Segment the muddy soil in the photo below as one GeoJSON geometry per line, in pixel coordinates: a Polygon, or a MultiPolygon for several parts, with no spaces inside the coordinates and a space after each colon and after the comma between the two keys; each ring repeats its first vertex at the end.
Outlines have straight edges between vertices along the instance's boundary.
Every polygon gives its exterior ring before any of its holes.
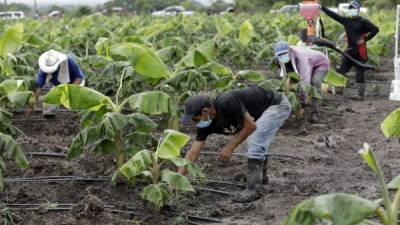
{"type": "MultiPolygon", "coordinates": [[[[171,202],[172,207],[182,213],[210,217],[222,220],[222,224],[260,224],[277,225],[281,223],[293,206],[310,197],[335,192],[357,193],[363,197],[371,199],[380,198],[376,178],[363,163],[358,153],[364,142],[370,143],[383,167],[388,181],[400,173],[400,145],[398,139],[390,140],[386,139],[378,127],[388,113],[399,107],[400,103],[390,101],[385,98],[369,96],[363,101],[355,101],[345,97],[326,94],[322,109],[322,118],[328,121],[323,124],[311,124],[305,121],[289,122],[281,129],[271,145],[269,152],[275,154],[291,155],[299,158],[271,156],[268,165],[269,184],[264,186],[264,197],[252,203],[246,204],[232,203],[229,196],[206,192],[200,192],[178,204],[171,202]]],[[[45,209],[33,211],[14,211],[8,214],[13,216],[15,224],[31,225],[84,224],[177,224],[179,219],[169,219],[165,213],[158,214],[140,200],[139,194],[140,186],[133,188],[122,182],[113,187],[110,182],[69,182],[30,183],[7,183],[4,193],[0,193],[0,202],[28,204],[37,203],[65,203],[75,204],[70,211],[56,211],[45,209]],[[142,215],[133,215],[111,212],[107,205],[121,207],[130,205],[142,215]]],[[[56,120],[46,121],[38,114],[26,122],[21,115],[16,115],[14,124],[23,130],[27,136],[19,138],[26,152],[51,152],[66,153],[73,137],[79,130],[78,116],[73,113],[60,113],[56,120]]],[[[89,177],[112,176],[115,168],[112,158],[87,153],[75,161],[62,158],[30,156],[31,169],[24,171],[19,170],[13,163],[7,163],[6,178],[53,176],[82,176],[89,177]]],[[[219,163],[216,155],[201,155],[198,162],[210,180],[220,180],[244,184],[243,177],[246,171],[246,158],[233,157],[231,163],[219,163]]],[[[214,135],[209,138],[204,150],[218,152],[229,141],[229,137],[214,135]]],[[[210,184],[208,188],[216,189],[235,194],[240,192],[242,188],[233,186],[210,184]]],[[[237,152],[246,152],[245,145],[238,147],[237,152]]],[[[5,219],[4,211],[0,216],[0,221],[5,219]]],[[[346,92],[355,91],[346,88],[346,92]]],[[[197,221],[197,225],[205,222],[197,221]]]]}

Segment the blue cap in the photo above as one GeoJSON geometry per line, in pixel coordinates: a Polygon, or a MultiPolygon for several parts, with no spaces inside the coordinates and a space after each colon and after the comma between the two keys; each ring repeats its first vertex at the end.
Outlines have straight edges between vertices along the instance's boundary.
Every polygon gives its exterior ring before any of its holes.
{"type": "Polygon", "coordinates": [[[290,47],[288,43],[284,41],[278,41],[280,42],[276,43],[274,50],[275,52],[275,56],[276,56],[290,52],[289,51],[289,49],[290,47]]]}
{"type": "Polygon", "coordinates": [[[348,8],[352,9],[350,8],[359,9],[361,8],[361,5],[359,1],[355,0],[354,0],[350,2],[350,7],[348,8]]]}

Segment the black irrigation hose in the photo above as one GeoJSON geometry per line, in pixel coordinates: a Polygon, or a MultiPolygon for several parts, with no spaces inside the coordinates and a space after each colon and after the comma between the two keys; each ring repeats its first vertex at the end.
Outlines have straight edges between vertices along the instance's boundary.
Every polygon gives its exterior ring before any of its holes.
{"type": "MultiPolygon", "coordinates": [[[[35,178],[37,177],[29,178],[8,178],[4,179],[4,183],[38,183],[61,182],[76,181],[97,182],[101,182],[108,181],[112,178],[110,177],[84,177],[64,176],[66,177],[60,176],[61,177],[54,176],[50,176],[52,177],[41,177],[35,178]]],[[[198,190],[213,193],[231,196],[234,196],[234,194],[227,192],[222,191],[208,188],[195,188],[198,190]]]]}
{"type": "Polygon", "coordinates": [[[58,176],[55,176],[51,177],[43,177],[23,178],[8,178],[4,179],[4,183],[12,183],[25,182],[25,183],[29,182],[36,183],[54,182],[58,182],[77,181],[96,182],[101,182],[108,181],[112,178],[108,177],[88,177],[68,176],[62,176],[56,177],[58,176]]]}
{"type": "Polygon", "coordinates": [[[42,156],[57,157],[66,158],[67,156],[67,154],[62,153],[46,152],[29,152],[24,154],[27,154],[25,155],[34,156],[42,156]]]}
{"type": "MultiPolygon", "coordinates": [[[[281,154],[268,154],[269,157],[282,158],[290,158],[298,160],[304,161],[304,159],[296,156],[281,154]]],[[[201,151],[200,154],[207,155],[218,155],[221,153],[215,152],[205,151],[201,151]]],[[[234,153],[231,155],[235,156],[240,157],[247,157],[247,154],[245,153],[234,153]]]]}
{"type": "Polygon", "coordinates": [[[246,185],[239,183],[235,183],[223,181],[210,180],[206,180],[205,183],[208,184],[220,184],[224,185],[235,186],[243,188],[247,186],[246,185]]]}
{"type": "Polygon", "coordinates": [[[207,188],[202,188],[198,187],[195,189],[202,191],[213,193],[215,193],[223,195],[231,196],[235,196],[235,194],[228,192],[218,190],[207,188]]]}
{"type": "MultiPolygon", "coordinates": [[[[46,204],[11,204],[7,203],[1,204],[0,205],[6,206],[9,209],[15,211],[23,211],[30,210],[35,211],[39,210],[56,211],[69,211],[73,209],[73,208],[79,204],[60,204],[54,203],[46,204]],[[52,204],[56,207],[48,207],[52,204]]],[[[131,211],[116,210],[117,207],[112,205],[106,205],[103,207],[109,209],[109,212],[114,213],[126,214],[145,217],[149,217],[167,219],[171,219],[165,216],[159,215],[154,215],[138,212],[132,211],[138,209],[131,207],[125,207],[131,211]]],[[[221,221],[215,219],[190,215],[186,215],[188,219],[199,220],[206,222],[221,223],[221,221]]],[[[180,216],[181,214],[177,212],[168,210],[170,211],[168,212],[174,215],[180,216]]],[[[190,224],[197,225],[199,224],[189,220],[187,221],[190,224]]]]}
{"type": "MultiPolygon", "coordinates": [[[[67,157],[67,154],[62,153],[44,152],[29,152],[31,153],[26,153],[27,155],[36,156],[41,156],[60,157],[67,157]]],[[[282,158],[290,158],[302,161],[304,161],[304,159],[296,156],[283,154],[268,154],[269,157],[282,158]]],[[[207,155],[219,155],[219,153],[218,152],[202,151],[201,150],[200,154],[207,155]]],[[[231,155],[235,156],[242,157],[247,157],[247,154],[245,153],[234,153],[231,155]]]]}

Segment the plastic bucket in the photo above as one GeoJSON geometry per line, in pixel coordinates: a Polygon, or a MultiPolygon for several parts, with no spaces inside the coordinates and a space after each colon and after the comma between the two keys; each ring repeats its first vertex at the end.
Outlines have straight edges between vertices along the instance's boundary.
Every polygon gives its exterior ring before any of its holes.
{"type": "Polygon", "coordinates": [[[319,16],[320,12],[320,6],[319,4],[314,2],[309,2],[311,3],[300,3],[300,15],[306,19],[306,20],[310,20],[314,19],[319,16]]]}

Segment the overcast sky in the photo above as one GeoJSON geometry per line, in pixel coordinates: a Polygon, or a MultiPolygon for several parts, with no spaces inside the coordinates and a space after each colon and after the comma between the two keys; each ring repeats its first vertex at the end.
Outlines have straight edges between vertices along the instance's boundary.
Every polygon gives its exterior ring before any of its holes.
{"type": "MultiPolygon", "coordinates": [[[[37,0],[37,3],[40,4],[61,4],[66,5],[75,4],[94,5],[106,2],[109,0],[37,0]]],[[[15,2],[22,3],[30,5],[32,5],[34,1],[32,0],[7,0],[7,2],[15,2]]],[[[197,0],[200,2],[207,4],[211,2],[213,0],[197,0]]],[[[228,2],[233,2],[233,0],[225,0],[228,2]]],[[[3,0],[1,0],[2,3],[3,0]]]]}

